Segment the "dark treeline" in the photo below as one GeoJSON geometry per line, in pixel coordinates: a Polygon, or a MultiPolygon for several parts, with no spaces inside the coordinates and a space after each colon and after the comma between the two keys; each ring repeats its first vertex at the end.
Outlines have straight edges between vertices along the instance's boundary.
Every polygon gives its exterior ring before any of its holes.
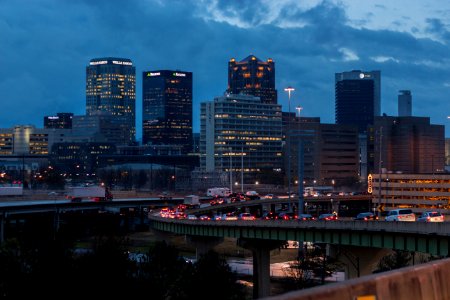
{"type": "Polygon", "coordinates": [[[38,219],[33,219],[32,226],[25,226],[15,237],[7,239],[0,247],[0,294],[2,298],[47,297],[84,297],[107,297],[131,299],[138,296],[146,296],[151,299],[205,299],[213,297],[217,299],[246,299],[243,289],[237,282],[237,278],[224,259],[214,252],[210,252],[194,263],[187,262],[180,255],[177,249],[163,242],[157,242],[137,261],[129,258],[129,243],[126,238],[113,235],[107,230],[107,226],[97,226],[94,239],[87,251],[75,250],[76,238],[80,234],[70,226],[65,226],[55,235],[50,229],[48,218],[38,219]]]}

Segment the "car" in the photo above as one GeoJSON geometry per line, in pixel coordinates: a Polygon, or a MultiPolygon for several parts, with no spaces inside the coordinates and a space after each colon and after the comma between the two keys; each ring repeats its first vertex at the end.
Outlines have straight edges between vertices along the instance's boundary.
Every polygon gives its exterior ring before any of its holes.
{"type": "Polygon", "coordinates": [[[223,214],[221,220],[238,220],[238,217],[232,213],[227,213],[229,214],[223,214]]]}
{"type": "Polygon", "coordinates": [[[266,199],[274,199],[275,198],[274,194],[268,194],[263,197],[266,199]]]}
{"type": "Polygon", "coordinates": [[[234,202],[242,200],[246,199],[245,198],[245,194],[241,193],[232,193],[227,197],[231,199],[231,202],[234,202]]]}
{"type": "Polygon", "coordinates": [[[321,214],[320,216],[319,214],[318,220],[321,221],[333,221],[338,220],[338,218],[336,214],[321,214]]]}
{"type": "Polygon", "coordinates": [[[222,215],[214,215],[212,218],[212,220],[222,220],[222,215]]]}
{"type": "Polygon", "coordinates": [[[417,218],[417,221],[420,222],[444,222],[444,217],[440,212],[432,211],[425,211],[427,212],[423,212],[421,216],[417,218]]]}
{"type": "Polygon", "coordinates": [[[390,210],[385,218],[385,221],[407,221],[412,222],[416,221],[416,219],[415,214],[411,211],[413,210],[405,208],[403,209],[398,209],[390,210]]]}
{"type": "Polygon", "coordinates": [[[278,214],[278,218],[282,220],[290,220],[297,219],[297,215],[292,212],[281,212],[278,214]]]}
{"type": "Polygon", "coordinates": [[[304,221],[315,220],[315,216],[314,218],[311,214],[300,214],[298,218],[299,221],[304,221]]]}
{"type": "Polygon", "coordinates": [[[266,220],[277,220],[279,218],[277,213],[273,212],[264,212],[261,218],[261,219],[266,220]]]}
{"type": "Polygon", "coordinates": [[[186,219],[191,220],[197,220],[198,219],[196,215],[190,215],[192,214],[188,215],[187,215],[186,219]]]}
{"type": "Polygon", "coordinates": [[[199,218],[199,220],[211,220],[211,218],[207,215],[201,215],[199,218]]]}
{"type": "Polygon", "coordinates": [[[240,215],[239,213],[238,219],[241,220],[255,220],[255,217],[249,213],[241,213],[240,215]]]}
{"type": "Polygon", "coordinates": [[[169,192],[164,192],[160,194],[159,197],[162,200],[172,200],[172,197],[169,192]]]}
{"type": "Polygon", "coordinates": [[[371,220],[378,220],[378,216],[371,212],[361,212],[363,213],[359,213],[353,220],[362,220],[366,221],[371,220]]]}
{"type": "Polygon", "coordinates": [[[245,194],[245,198],[243,199],[248,200],[259,200],[260,198],[259,194],[255,191],[247,191],[245,194]]]}

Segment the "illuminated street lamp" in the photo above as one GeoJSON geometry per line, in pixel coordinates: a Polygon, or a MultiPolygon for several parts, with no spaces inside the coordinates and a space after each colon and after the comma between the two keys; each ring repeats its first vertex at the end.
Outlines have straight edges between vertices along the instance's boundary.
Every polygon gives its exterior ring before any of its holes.
{"type": "Polygon", "coordinates": [[[302,109],[303,111],[303,107],[299,106],[297,106],[296,109],[298,114],[298,118],[300,118],[300,115],[302,109]]]}

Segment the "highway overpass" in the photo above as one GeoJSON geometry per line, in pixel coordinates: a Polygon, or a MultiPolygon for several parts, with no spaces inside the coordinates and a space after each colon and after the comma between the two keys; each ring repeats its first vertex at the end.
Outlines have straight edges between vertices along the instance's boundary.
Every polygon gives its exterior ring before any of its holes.
{"type": "MultiPolygon", "coordinates": [[[[450,234],[450,222],[438,223],[397,222],[373,221],[369,222],[359,221],[301,221],[293,220],[289,221],[279,220],[233,221],[228,220],[214,221],[190,220],[181,220],[150,216],[150,223],[152,228],[165,232],[185,235],[196,241],[197,249],[202,248],[204,252],[208,246],[213,246],[219,239],[227,237],[237,238],[240,245],[251,250],[253,254],[254,280],[254,294],[256,298],[269,296],[270,274],[269,275],[270,250],[277,248],[286,240],[317,242],[341,246],[348,246],[363,249],[362,255],[371,259],[377,256],[369,249],[394,249],[413,252],[421,252],[442,257],[449,256],[450,234]]],[[[358,259],[358,275],[359,273],[359,257],[358,259]]]]}

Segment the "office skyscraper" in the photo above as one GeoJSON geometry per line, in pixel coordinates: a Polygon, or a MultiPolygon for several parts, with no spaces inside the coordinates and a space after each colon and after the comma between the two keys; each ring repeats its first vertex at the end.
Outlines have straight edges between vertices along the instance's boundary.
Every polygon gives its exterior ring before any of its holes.
{"type": "Polygon", "coordinates": [[[267,62],[262,61],[253,55],[250,55],[239,62],[237,62],[233,57],[228,64],[228,87],[227,92],[233,94],[241,94],[239,93],[260,97],[261,102],[269,104],[277,104],[277,91],[275,88],[275,64],[272,59],[268,58],[267,62]]]}
{"type": "Polygon", "coordinates": [[[282,118],[281,105],[275,104],[262,103],[257,97],[248,95],[236,95],[232,94],[215,98],[211,101],[201,103],[200,119],[201,123],[200,142],[200,167],[207,171],[220,171],[228,173],[237,173],[229,177],[239,178],[247,183],[261,180],[267,182],[273,182],[281,178],[282,162],[282,118]]]}
{"type": "Polygon", "coordinates": [[[125,135],[126,137],[122,144],[129,144],[135,141],[135,136],[136,132],[135,125],[135,87],[136,83],[135,78],[135,68],[130,59],[108,57],[102,58],[92,59],[86,69],[86,113],[88,116],[102,114],[109,114],[115,116],[124,116],[125,127],[126,130],[125,135]]]}
{"type": "Polygon", "coordinates": [[[164,70],[143,72],[143,144],[168,145],[182,145],[182,153],[187,153],[192,152],[192,73],[188,72],[164,70]]]}
{"type": "Polygon", "coordinates": [[[401,117],[405,117],[412,116],[412,98],[411,91],[407,90],[401,90],[399,91],[398,100],[398,116],[401,117]]]}
{"type": "Polygon", "coordinates": [[[381,107],[380,92],[381,79],[379,71],[364,72],[359,70],[354,70],[349,72],[335,73],[335,118],[336,124],[353,125],[357,125],[360,133],[367,132],[367,125],[373,125],[375,116],[380,116],[381,107]]]}

